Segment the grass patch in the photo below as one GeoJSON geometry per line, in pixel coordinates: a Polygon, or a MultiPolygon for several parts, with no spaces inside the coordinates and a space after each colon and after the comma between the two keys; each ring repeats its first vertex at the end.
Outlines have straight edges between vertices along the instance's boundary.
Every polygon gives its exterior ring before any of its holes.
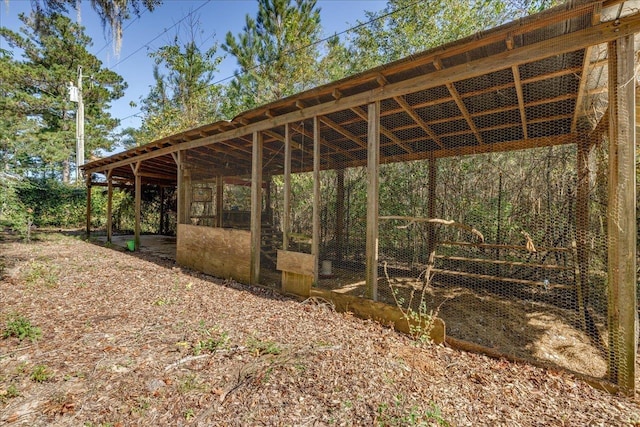
{"type": "Polygon", "coordinates": [[[33,369],[30,376],[31,380],[40,383],[45,382],[49,380],[53,377],[53,374],[46,365],[36,365],[33,369]]]}
{"type": "Polygon", "coordinates": [[[3,338],[16,337],[21,341],[28,339],[35,341],[41,337],[41,329],[32,325],[28,318],[18,314],[14,314],[9,317],[2,335],[3,338]]]}
{"type": "Polygon", "coordinates": [[[27,285],[34,286],[43,285],[50,288],[54,288],[58,286],[59,280],[58,274],[55,267],[39,261],[32,261],[24,274],[24,279],[27,285]]]}

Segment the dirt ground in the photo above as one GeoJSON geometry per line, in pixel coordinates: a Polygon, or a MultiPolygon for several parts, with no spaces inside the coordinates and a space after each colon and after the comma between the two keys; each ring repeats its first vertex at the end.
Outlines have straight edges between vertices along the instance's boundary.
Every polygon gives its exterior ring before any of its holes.
{"type": "Polygon", "coordinates": [[[238,425],[392,425],[589,426],[640,425],[639,397],[627,398],[599,391],[563,372],[542,369],[439,346],[419,347],[408,338],[379,324],[331,311],[327,306],[286,298],[268,290],[213,278],[177,267],[171,260],[146,253],[130,253],[54,233],[26,245],[0,234],[0,335],[18,314],[42,331],[39,340],[0,338],[0,425],[56,426],[195,425],[199,426],[238,425]]]}

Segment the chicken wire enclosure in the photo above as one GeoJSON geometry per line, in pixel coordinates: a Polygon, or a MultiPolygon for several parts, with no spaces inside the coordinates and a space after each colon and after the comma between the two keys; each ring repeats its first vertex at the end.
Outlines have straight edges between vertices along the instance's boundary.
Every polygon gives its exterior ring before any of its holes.
{"type": "Polygon", "coordinates": [[[178,263],[223,277],[271,286],[288,293],[347,301],[346,309],[392,305],[444,318],[448,344],[561,368],[632,391],[635,386],[636,325],[635,106],[636,32],[640,31],[638,2],[588,2],[576,1],[538,15],[247,111],[230,121],[215,123],[158,141],[145,148],[92,164],[86,171],[107,171],[120,179],[168,179],[174,170],[178,189],[178,263]]]}

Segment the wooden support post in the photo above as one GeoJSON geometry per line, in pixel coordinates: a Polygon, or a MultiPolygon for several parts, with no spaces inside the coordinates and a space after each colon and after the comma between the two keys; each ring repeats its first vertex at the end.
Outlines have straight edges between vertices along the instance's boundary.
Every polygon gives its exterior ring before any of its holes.
{"type": "Polygon", "coordinates": [[[576,202],[576,240],[575,244],[576,272],[576,289],[577,307],[582,329],[588,334],[586,316],[587,292],[589,288],[589,231],[590,227],[589,216],[589,194],[590,190],[589,177],[589,158],[592,146],[591,142],[586,137],[579,142],[577,148],[577,179],[576,202]]]}
{"type": "Polygon", "coordinates": [[[113,186],[112,175],[113,169],[110,169],[107,174],[107,213],[106,211],[107,219],[106,223],[107,233],[107,242],[112,243],[113,224],[112,221],[112,208],[113,190],[113,186]]]}
{"type": "Polygon", "coordinates": [[[637,342],[636,255],[636,179],[635,162],[636,158],[635,137],[635,72],[634,35],[629,35],[610,42],[608,46],[609,98],[609,166],[607,220],[608,242],[608,286],[609,368],[610,380],[618,384],[621,390],[633,396],[635,390],[635,370],[637,342]]]}
{"type": "Polygon", "coordinates": [[[378,297],[378,228],[379,178],[380,118],[380,103],[377,101],[368,105],[368,135],[367,188],[367,208],[366,251],[366,272],[367,296],[377,302],[378,297]]]}
{"type": "Polygon", "coordinates": [[[283,250],[287,251],[289,244],[290,223],[291,201],[291,170],[292,150],[290,124],[285,124],[285,131],[284,166],[284,186],[283,190],[284,194],[283,209],[284,210],[283,215],[283,250]]]}
{"type": "MultiPolygon", "coordinates": [[[[429,170],[428,190],[427,213],[429,218],[432,219],[436,217],[436,199],[437,177],[437,161],[434,157],[430,157],[428,162],[429,170]]],[[[436,239],[435,224],[430,222],[427,225],[427,234],[428,238],[427,245],[427,253],[430,261],[433,259],[432,254],[434,252],[436,245],[436,239]]]]}
{"type": "Polygon", "coordinates": [[[141,203],[142,181],[142,177],[139,173],[139,170],[141,162],[137,162],[135,169],[135,229],[134,233],[135,249],[139,251],[140,245],[141,223],[141,203]]]}
{"type": "Polygon", "coordinates": [[[262,201],[262,167],[263,137],[261,132],[253,132],[252,160],[252,173],[251,196],[251,284],[258,284],[260,280],[261,250],[261,223],[262,201]]]}
{"type": "Polygon", "coordinates": [[[264,205],[265,215],[267,219],[268,224],[273,225],[273,213],[271,205],[272,176],[269,174],[265,176],[264,189],[264,193],[265,201],[264,205]]]}
{"type": "Polygon", "coordinates": [[[193,190],[192,187],[192,183],[191,170],[184,167],[183,172],[183,177],[182,184],[184,188],[183,195],[184,206],[182,224],[191,224],[191,214],[192,194],[193,190]]]}
{"type": "Polygon", "coordinates": [[[164,236],[165,232],[165,201],[164,188],[163,186],[159,186],[160,194],[160,208],[159,229],[159,234],[164,236]]]}
{"type": "Polygon", "coordinates": [[[91,174],[87,172],[86,183],[87,188],[86,211],[86,239],[89,240],[91,231],[91,197],[92,187],[91,174]]]}
{"type": "Polygon", "coordinates": [[[319,266],[318,268],[320,253],[319,254],[320,240],[320,168],[321,146],[320,123],[318,116],[313,117],[313,200],[312,223],[312,253],[315,257],[314,274],[314,283],[318,282],[319,266]]]}
{"type": "Polygon", "coordinates": [[[182,223],[184,207],[184,194],[183,171],[183,165],[184,151],[178,151],[173,157],[176,163],[177,167],[177,197],[176,195],[177,203],[177,217],[176,219],[178,225],[182,223]]]}
{"type": "Polygon", "coordinates": [[[223,228],[223,221],[224,199],[224,176],[218,176],[216,182],[216,227],[223,228]]]}
{"type": "Polygon", "coordinates": [[[336,240],[335,256],[337,261],[342,261],[344,256],[343,250],[344,242],[344,230],[345,208],[345,190],[344,186],[345,172],[344,168],[336,171],[337,178],[336,204],[336,228],[335,232],[336,240]]]}

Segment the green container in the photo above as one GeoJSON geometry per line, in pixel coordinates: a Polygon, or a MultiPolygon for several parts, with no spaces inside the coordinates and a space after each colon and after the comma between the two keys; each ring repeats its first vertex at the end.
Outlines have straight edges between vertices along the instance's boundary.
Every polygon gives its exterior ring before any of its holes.
{"type": "Polygon", "coordinates": [[[127,249],[130,251],[135,251],[135,241],[133,240],[128,240],[127,242],[126,240],[127,249]]]}

